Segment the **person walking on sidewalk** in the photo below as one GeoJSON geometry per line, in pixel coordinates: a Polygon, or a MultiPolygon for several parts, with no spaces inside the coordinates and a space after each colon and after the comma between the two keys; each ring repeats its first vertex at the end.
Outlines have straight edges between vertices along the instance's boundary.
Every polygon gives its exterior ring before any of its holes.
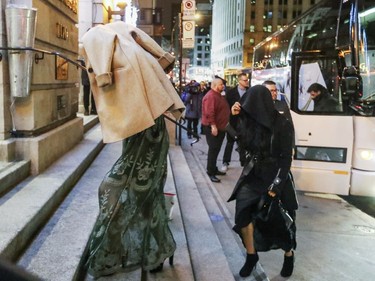
{"type": "Polygon", "coordinates": [[[224,83],[222,78],[215,78],[211,84],[211,89],[204,97],[202,101],[202,124],[208,146],[207,173],[212,182],[221,182],[215,175],[225,175],[225,173],[219,171],[217,167],[217,160],[225,135],[225,128],[229,120],[230,109],[225,97],[220,94],[224,89],[224,83]]]}
{"type": "Polygon", "coordinates": [[[283,267],[280,274],[284,277],[291,276],[294,268],[294,251],[296,244],[295,210],[298,206],[290,170],[292,159],[293,130],[290,122],[275,109],[271,95],[268,89],[262,85],[257,85],[250,88],[241,103],[236,102],[231,109],[232,114],[239,116],[240,120],[239,131],[240,145],[246,152],[248,162],[245,166],[239,179],[228,201],[236,200],[235,223],[233,230],[241,237],[247,252],[246,261],[239,273],[242,277],[249,276],[259,259],[256,251],[267,251],[280,248],[285,251],[283,267]],[[293,219],[293,225],[289,228],[285,227],[285,223],[281,218],[279,224],[285,228],[273,228],[267,232],[259,233],[256,219],[258,212],[258,206],[262,199],[280,199],[293,219]],[[272,190],[267,189],[273,184],[272,190]]]}
{"type": "MultiPolygon", "coordinates": [[[[240,101],[241,98],[245,93],[249,86],[249,80],[246,73],[241,73],[237,75],[238,81],[237,86],[233,88],[226,93],[226,98],[230,108],[235,104],[233,103],[240,101]]],[[[227,133],[227,140],[225,148],[223,157],[223,161],[221,169],[222,172],[227,172],[229,166],[231,161],[231,158],[235,140],[231,135],[227,133]]],[[[235,130],[237,130],[238,116],[234,115],[230,115],[229,122],[231,126],[235,130]]],[[[244,156],[239,150],[240,156],[240,160],[243,165],[244,156]]]]}
{"type": "Polygon", "coordinates": [[[192,132],[194,132],[197,136],[198,132],[198,127],[199,119],[201,116],[202,106],[203,92],[200,91],[200,84],[195,81],[191,81],[186,87],[187,93],[184,102],[186,109],[185,117],[187,121],[187,127],[189,131],[187,133],[188,138],[191,139],[192,137],[192,132]]]}

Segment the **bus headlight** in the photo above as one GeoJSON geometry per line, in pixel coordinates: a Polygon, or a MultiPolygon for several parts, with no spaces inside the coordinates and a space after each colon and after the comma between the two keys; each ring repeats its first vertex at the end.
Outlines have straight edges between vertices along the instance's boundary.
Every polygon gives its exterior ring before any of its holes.
{"type": "Polygon", "coordinates": [[[373,158],[373,152],[368,150],[362,150],[360,153],[361,158],[364,160],[372,160],[373,158]]]}

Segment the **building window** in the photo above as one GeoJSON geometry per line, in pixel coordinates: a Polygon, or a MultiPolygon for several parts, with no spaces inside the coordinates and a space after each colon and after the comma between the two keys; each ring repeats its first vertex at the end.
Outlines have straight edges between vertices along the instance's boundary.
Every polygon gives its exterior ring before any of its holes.
{"type": "Polygon", "coordinates": [[[300,14],[301,16],[301,10],[300,10],[295,11],[294,9],[293,14],[293,18],[295,18],[299,16],[300,14]]]}
{"type": "Polygon", "coordinates": [[[252,53],[247,53],[247,63],[252,63],[253,55],[252,53]]]}
{"type": "Polygon", "coordinates": [[[272,19],[272,11],[265,11],[263,18],[266,19],[272,19]]]}
{"type": "Polygon", "coordinates": [[[249,41],[250,44],[253,45],[255,44],[255,39],[254,38],[250,38],[249,41]]]}
{"type": "Polygon", "coordinates": [[[255,26],[254,25],[250,25],[249,30],[249,32],[255,32],[255,26]]]}
{"type": "Polygon", "coordinates": [[[266,32],[271,33],[272,31],[272,25],[268,25],[263,27],[263,31],[266,32]]]}

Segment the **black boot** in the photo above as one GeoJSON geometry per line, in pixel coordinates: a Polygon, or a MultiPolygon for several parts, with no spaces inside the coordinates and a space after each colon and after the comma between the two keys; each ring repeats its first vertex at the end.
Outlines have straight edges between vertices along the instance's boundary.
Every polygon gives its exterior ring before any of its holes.
{"type": "MultiPolygon", "coordinates": [[[[159,264],[160,265],[155,268],[149,271],[150,273],[154,273],[161,272],[163,270],[163,266],[164,262],[163,262],[159,264]]],[[[174,256],[175,255],[173,255],[169,257],[169,263],[172,267],[173,266],[174,256]]]]}
{"type": "Polygon", "coordinates": [[[284,256],[284,261],[282,269],[280,273],[281,276],[284,277],[288,277],[292,275],[294,267],[294,252],[292,252],[292,256],[288,257],[289,256],[284,256]]]}
{"type": "Polygon", "coordinates": [[[242,277],[246,277],[250,275],[253,269],[257,262],[258,262],[259,258],[257,253],[253,254],[247,254],[246,261],[244,265],[241,269],[239,273],[240,276],[242,277]]]}

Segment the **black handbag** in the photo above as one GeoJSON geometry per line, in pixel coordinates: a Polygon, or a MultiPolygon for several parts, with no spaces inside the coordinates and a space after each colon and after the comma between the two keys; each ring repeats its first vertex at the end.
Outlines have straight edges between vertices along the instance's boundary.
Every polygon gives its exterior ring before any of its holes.
{"type": "Polygon", "coordinates": [[[282,218],[285,224],[287,230],[288,229],[289,229],[293,223],[293,220],[286,209],[284,208],[282,203],[281,200],[272,198],[267,195],[265,195],[269,198],[262,198],[260,201],[258,205],[258,211],[256,215],[256,219],[260,220],[262,222],[269,222],[274,221],[280,218],[282,218]]]}
{"type": "MultiPolygon", "coordinates": [[[[269,196],[267,192],[267,194],[263,195],[261,199],[258,204],[256,218],[263,222],[267,222],[276,221],[281,218],[284,222],[287,230],[289,229],[293,223],[293,219],[292,218],[284,207],[283,204],[279,198],[269,196]]],[[[274,180],[267,190],[271,191],[276,183],[280,180],[278,176],[280,172],[280,168],[274,180]]]]}

